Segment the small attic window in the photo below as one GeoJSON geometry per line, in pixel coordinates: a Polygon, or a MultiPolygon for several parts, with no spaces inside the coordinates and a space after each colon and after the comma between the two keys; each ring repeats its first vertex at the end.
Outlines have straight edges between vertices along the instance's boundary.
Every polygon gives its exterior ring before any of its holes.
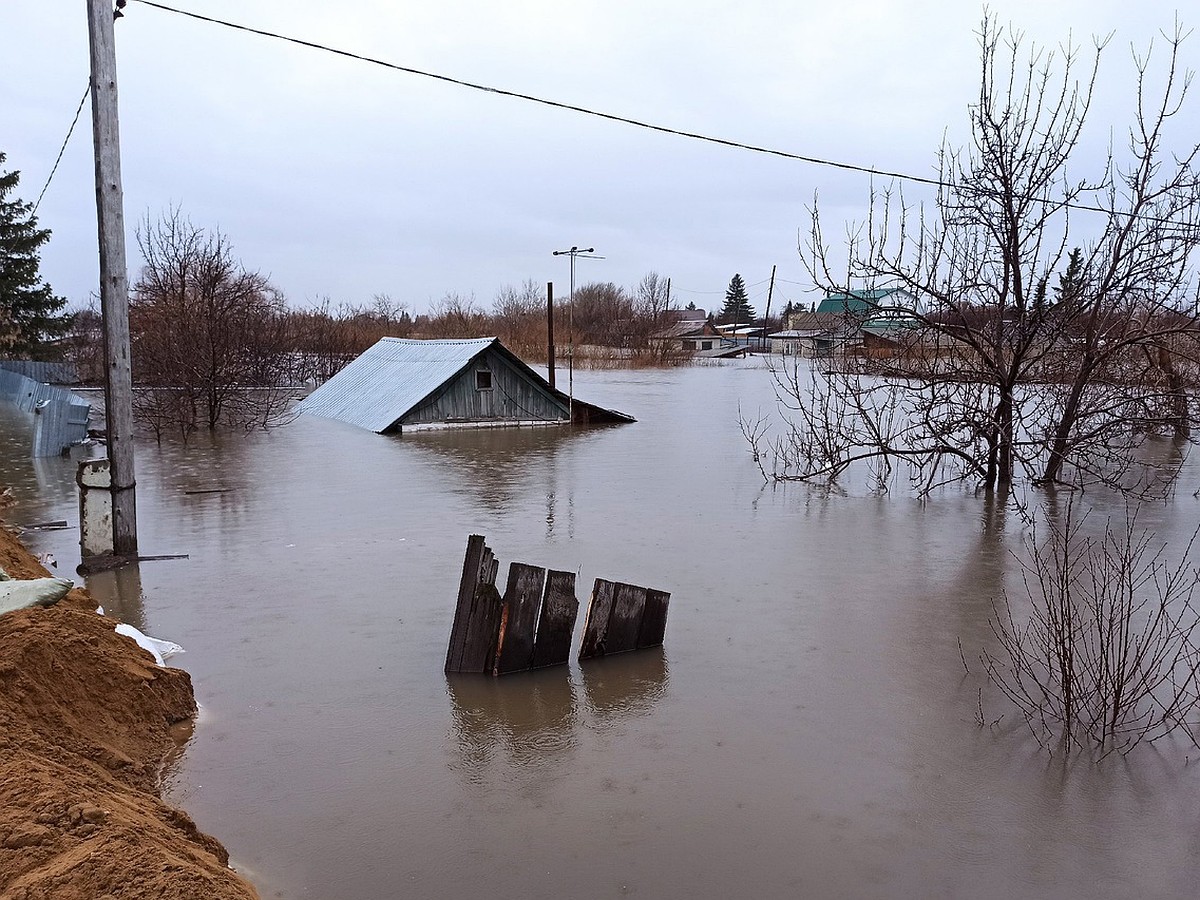
{"type": "Polygon", "coordinates": [[[493,386],[492,381],[492,373],[488,370],[476,370],[475,375],[475,381],[476,389],[481,391],[486,390],[491,390],[493,386]]]}

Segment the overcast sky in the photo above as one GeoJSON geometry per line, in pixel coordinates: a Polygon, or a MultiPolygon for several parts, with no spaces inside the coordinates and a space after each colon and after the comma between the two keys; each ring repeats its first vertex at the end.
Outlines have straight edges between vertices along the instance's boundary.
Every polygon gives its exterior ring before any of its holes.
{"type": "MultiPolygon", "coordinates": [[[[779,265],[775,304],[814,299],[795,248],[815,192],[829,233],[865,215],[869,177],[687,140],[429,80],[183,17],[131,1],[117,28],[124,189],[132,279],[141,265],[132,233],[140,220],[177,205],[196,225],[224,230],[246,267],[263,272],[297,307],[321,299],[359,304],[382,292],[422,312],[448,292],[471,295],[488,308],[500,286],[532,279],[567,294],[568,266],[552,250],[592,246],[607,259],[579,261],[576,284],[598,279],[631,286],[651,269],[670,278],[679,301],[718,306],[731,275],[741,272],[761,313],[772,264],[779,265]]],[[[943,134],[958,145],[966,138],[966,108],[977,90],[977,30],[983,7],[966,0],[686,0],[552,2],[475,0],[164,0],[171,5],[424,70],[690,131],[811,156],[930,176],[943,134]]],[[[33,201],[47,177],[89,76],[84,0],[0,0],[0,150],[21,174],[21,195],[33,201]]],[[[1043,45],[1113,32],[1102,68],[1092,134],[1098,149],[1130,118],[1133,77],[1130,49],[1173,27],[1178,3],[1155,0],[993,0],[991,10],[1043,45]]],[[[43,276],[75,305],[96,290],[97,264],[90,110],[87,106],[37,217],[54,234],[43,254],[43,276]]],[[[1200,35],[1183,51],[1189,67],[1200,67],[1200,35]]]]}

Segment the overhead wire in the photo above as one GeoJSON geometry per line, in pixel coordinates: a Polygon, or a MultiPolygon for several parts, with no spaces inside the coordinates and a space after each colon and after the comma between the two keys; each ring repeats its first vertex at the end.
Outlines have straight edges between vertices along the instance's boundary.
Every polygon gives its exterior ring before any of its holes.
{"type": "Polygon", "coordinates": [[[68,144],[79,119],[84,105],[90,93],[91,84],[90,80],[80,100],[75,113],[51,170],[32,208],[31,217],[35,216],[42,200],[58,169],[68,144]]]}
{"type": "Polygon", "coordinates": [[[945,184],[937,179],[889,171],[851,163],[824,159],[684,130],[533,95],[482,84],[399,64],[303,39],[289,36],[169,6],[154,0],[133,0],[140,4],[168,12],[269,38],[291,43],[402,72],[476,90],[630,125],[666,134],[748,151],[824,166],[938,186],[945,184]]]}
{"type": "MultiPolygon", "coordinates": [[[[943,179],[883,169],[847,162],[816,157],[675,128],[569,103],[487,85],[391,62],[311,41],[237,23],[170,6],[153,0],[132,0],[139,4],[182,16],[273,39],[457,86],[625,124],[660,133],[745,151],[778,157],[814,165],[942,188],[955,188],[956,184],[943,179]]],[[[1020,194],[1019,198],[1067,209],[1123,216],[1136,220],[1173,224],[1170,219],[1123,211],[1072,201],[1060,201],[1020,194]]]]}

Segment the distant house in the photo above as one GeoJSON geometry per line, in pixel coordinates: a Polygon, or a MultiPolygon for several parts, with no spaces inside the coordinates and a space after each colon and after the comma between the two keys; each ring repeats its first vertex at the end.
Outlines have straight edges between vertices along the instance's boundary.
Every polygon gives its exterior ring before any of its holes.
{"type": "Polygon", "coordinates": [[[883,351],[910,339],[918,321],[916,316],[923,312],[922,306],[915,296],[902,287],[829,293],[812,311],[802,310],[792,313],[784,324],[784,330],[770,336],[773,352],[819,357],[859,351],[883,351]]]}
{"type": "Polygon", "coordinates": [[[767,334],[769,350],[773,354],[792,355],[799,355],[800,351],[799,342],[799,332],[789,329],[767,334]]]}
{"type": "Polygon", "coordinates": [[[680,320],[653,335],[651,340],[665,345],[671,350],[700,357],[716,357],[728,355],[742,348],[734,338],[727,336],[704,317],[680,320]]]}
{"type": "Polygon", "coordinates": [[[384,337],[304,399],[298,407],[301,412],[336,419],[379,433],[447,427],[474,427],[631,422],[634,417],[571,398],[556,389],[493,337],[457,340],[414,340],[384,337]]]}
{"type": "Polygon", "coordinates": [[[799,311],[789,316],[784,330],[768,336],[772,352],[808,357],[821,357],[839,354],[862,343],[861,323],[856,317],[842,313],[828,312],[799,311]]]}
{"type": "Polygon", "coordinates": [[[880,288],[828,293],[824,299],[817,305],[815,312],[855,316],[864,320],[879,317],[888,317],[898,315],[909,316],[914,313],[923,313],[924,309],[918,298],[904,288],[880,288]]]}
{"type": "Polygon", "coordinates": [[[888,320],[881,319],[869,321],[861,326],[863,355],[877,358],[895,356],[912,352],[920,344],[927,333],[920,330],[915,320],[888,320]]]}
{"type": "Polygon", "coordinates": [[[715,327],[722,336],[727,345],[740,349],[746,352],[761,352],[767,350],[766,337],[766,328],[762,326],[756,326],[749,323],[734,323],[717,324],[715,327]]]}

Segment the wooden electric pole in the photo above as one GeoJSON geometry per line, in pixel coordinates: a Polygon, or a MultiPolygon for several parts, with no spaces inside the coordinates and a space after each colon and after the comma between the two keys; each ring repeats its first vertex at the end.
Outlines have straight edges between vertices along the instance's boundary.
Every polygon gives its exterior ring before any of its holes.
{"type": "Polygon", "coordinates": [[[106,424],[112,503],[113,553],[117,556],[137,556],[137,547],[131,365],[127,271],[120,158],[113,0],[87,0],[91,69],[91,96],[94,142],[100,278],[100,292],[104,339],[106,424]]]}
{"type": "Polygon", "coordinates": [[[773,289],[777,266],[773,265],[771,274],[764,319],[764,325],[762,341],[760,348],[765,351],[767,344],[767,333],[769,330],[769,323],[771,303],[773,294],[773,289]]]}

